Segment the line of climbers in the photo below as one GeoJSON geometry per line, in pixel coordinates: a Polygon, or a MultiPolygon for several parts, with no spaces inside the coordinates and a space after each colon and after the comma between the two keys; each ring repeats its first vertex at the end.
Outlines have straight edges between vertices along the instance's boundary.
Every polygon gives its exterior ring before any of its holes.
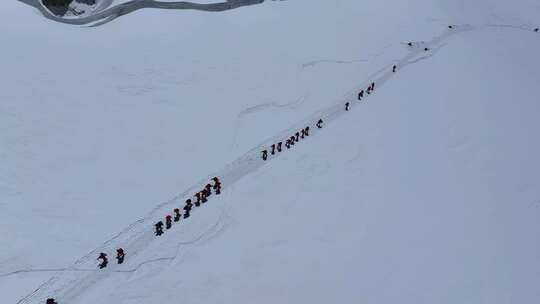
{"type": "MultiPolygon", "coordinates": [[[[410,47],[418,47],[419,45],[415,43],[411,42],[409,42],[406,44],[410,47]]],[[[424,51],[428,52],[426,51],[430,51],[430,48],[426,47],[425,46],[424,51]]]]}
{"type": "MultiPolygon", "coordinates": [[[[218,177],[212,178],[213,184],[208,184],[200,191],[194,195],[195,200],[194,204],[197,208],[208,201],[208,197],[212,195],[212,189],[216,195],[221,194],[222,184],[218,177]]],[[[164,233],[163,228],[164,224],[167,230],[172,228],[173,221],[178,223],[181,219],[182,215],[179,208],[175,208],[173,211],[174,217],[170,214],[165,216],[165,225],[162,220],[155,224],[155,232],[156,236],[160,236],[164,233]]],[[[106,268],[109,262],[107,253],[101,252],[97,259],[99,262],[98,268],[102,269],[106,268]]],[[[193,206],[192,200],[188,199],[183,209],[184,210],[183,219],[190,217],[190,213],[193,206]]],[[[118,248],[116,258],[118,264],[123,264],[125,257],[125,252],[123,248],[118,248]]],[[[48,298],[45,304],[58,304],[54,298],[48,298]]]]}
{"type": "MultiPolygon", "coordinates": [[[[207,202],[208,197],[212,195],[212,188],[218,196],[221,192],[222,184],[217,176],[212,179],[214,185],[208,184],[200,191],[193,196],[196,200],[194,204],[197,208],[198,207],[207,202]]],[[[307,127],[298,132],[297,132],[285,141],[286,148],[289,149],[302,139],[308,136],[310,128],[308,125],[307,127]]],[[[167,230],[172,228],[172,223],[181,221],[182,215],[179,208],[175,208],[173,211],[174,218],[171,214],[165,217],[165,227],[167,230]]],[[[97,266],[101,269],[106,268],[108,264],[108,259],[107,254],[101,252],[97,260],[101,263],[97,266]]],[[[188,199],[185,206],[183,208],[184,211],[183,218],[186,219],[190,217],[190,213],[193,207],[192,199],[188,199]]],[[[125,257],[125,253],[123,248],[118,248],[116,258],[118,264],[123,264],[125,257]]],[[[282,152],[283,141],[271,146],[271,155],[282,152]]],[[[163,229],[164,223],[160,221],[155,224],[155,232],[156,236],[160,236],[164,233],[163,229]]],[[[373,81],[365,92],[370,95],[375,89],[375,84],[373,81]]],[[[262,150],[262,158],[265,162],[268,158],[268,150],[262,150]]],[[[45,304],[58,304],[54,298],[48,298],[45,304]]],[[[324,121],[321,118],[316,124],[317,128],[321,129],[324,121]]],[[[364,96],[364,90],[361,90],[358,94],[358,100],[360,101],[364,96]]],[[[350,103],[346,101],[345,110],[349,111],[350,107],[350,103]]],[[[398,67],[394,64],[391,72],[396,73],[398,67]]],[[[415,46],[412,41],[406,44],[410,47],[415,46]]],[[[533,31],[537,33],[540,32],[540,28],[534,28],[533,31]]],[[[425,47],[423,51],[429,51],[429,47],[425,47]]],[[[453,29],[453,25],[449,25],[448,28],[453,29]]]]}
{"type": "MultiPolygon", "coordinates": [[[[193,196],[197,199],[194,204],[197,207],[201,206],[201,204],[206,203],[208,199],[208,197],[212,195],[212,188],[217,196],[218,195],[221,194],[221,190],[222,186],[221,182],[218,177],[215,177],[211,180],[215,183],[213,185],[207,184],[204,188],[193,196]]],[[[164,225],[167,230],[172,228],[173,221],[178,223],[181,219],[182,215],[179,208],[175,208],[173,211],[174,217],[169,214],[165,216],[165,225],[162,221],[158,221],[155,225],[155,232],[156,236],[160,236],[164,233],[163,229],[164,225]]],[[[98,265],[99,269],[103,269],[107,267],[108,263],[108,258],[107,254],[102,252],[97,259],[101,263],[98,265]]],[[[186,219],[189,217],[193,206],[192,200],[188,199],[183,209],[184,211],[183,218],[186,219]]],[[[125,257],[125,252],[123,248],[117,249],[117,254],[116,258],[118,264],[123,264],[125,257]]]]}
{"type": "MultiPolygon", "coordinates": [[[[100,261],[100,264],[98,265],[99,269],[102,269],[107,267],[108,263],[108,258],[107,254],[102,252],[98,257],[97,260],[100,261]]],[[[117,257],[116,255],[117,262],[118,264],[122,264],[124,262],[125,256],[125,252],[123,248],[118,248],[117,251],[117,257]]]]}
{"type": "MultiPolygon", "coordinates": [[[[289,149],[302,139],[303,139],[309,136],[310,129],[309,125],[301,130],[295,133],[291,136],[285,140],[285,148],[289,149]]],[[[283,151],[283,141],[271,145],[270,154],[274,155],[283,151]]],[[[266,149],[262,151],[262,158],[265,162],[268,158],[268,153],[270,152],[266,149]]],[[[317,128],[322,128],[323,121],[321,118],[316,124],[317,128]]]]}
{"type": "MultiPolygon", "coordinates": [[[[285,141],[285,145],[287,149],[289,149],[298,142],[308,136],[309,136],[310,127],[309,126],[297,132],[285,141]]],[[[375,82],[372,82],[365,91],[361,90],[358,94],[358,100],[362,100],[364,97],[364,93],[371,94],[375,89],[375,82]]],[[[283,145],[283,141],[271,145],[270,154],[274,155],[283,151],[282,147],[283,145]]],[[[261,151],[262,155],[262,159],[265,161],[268,160],[269,153],[268,149],[266,149],[261,151]]],[[[315,124],[318,129],[322,129],[324,121],[320,118],[316,124],[315,124]]],[[[345,110],[349,111],[350,107],[350,103],[346,101],[345,106],[345,110]]],[[[392,68],[392,72],[394,73],[397,71],[397,67],[395,64],[392,68]]]]}
{"type": "MultiPolygon", "coordinates": [[[[183,206],[184,214],[182,215],[179,208],[175,208],[172,215],[169,214],[165,216],[165,224],[163,221],[159,221],[154,225],[156,236],[161,236],[164,232],[163,227],[168,230],[172,228],[173,222],[179,222],[182,218],[186,219],[190,217],[193,206],[199,207],[208,201],[208,197],[212,195],[212,188],[217,196],[221,193],[222,184],[218,177],[214,177],[212,180],[214,184],[208,184],[200,191],[193,196],[197,200],[193,203],[191,199],[187,199],[184,208],[183,206]]],[[[289,137],[285,142],[285,147],[289,149],[302,139],[309,136],[310,127],[308,126],[289,137]]],[[[97,260],[100,261],[99,269],[103,269],[107,267],[108,263],[108,259],[107,254],[101,252],[97,260]]],[[[283,141],[271,145],[270,154],[274,155],[283,151],[283,141]]],[[[373,81],[364,92],[362,89],[358,94],[358,100],[362,100],[364,97],[364,93],[371,94],[375,89],[375,84],[373,81]]],[[[117,250],[117,263],[120,264],[124,263],[125,253],[122,247],[117,250]]],[[[265,162],[268,158],[268,150],[262,150],[262,158],[265,162]]],[[[315,125],[320,130],[323,126],[323,120],[319,119],[315,125]]],[[[46,300],[46,304],[58,304],[55,300],[51,298],[46,300]]],[[[350,103],[346,101],[345,110],[349,111],[350,107],[350,103]]],[[[395,64],[392,68],[393,73],[397,72],[397,67],[395,64]]],[[[408,44],[412,47],[412,42],[408,44]]]]}
{"type": "MultiPolygon", "coordinates": [[[[187,199],[184,207],[183,208],[184,211],[183,218],[186,219],[190,217],[190,213],[194,205],[198,207],[207,202],[208,197],[212,195],[212,188],[218,196],[221,192],[222,184],[217,176],[212,179],[214,185],[208,184],[200,191],[193,196],[196,200],[193,204],[191,199],[187,199]]],[[[160,236],[164,233],[163,229],[164,225],[167,230],[172,228],[173,221],[178,223],[181,219],[182,215],[179,208],[175,208],[173,211],[174,218],[171,214],[165,216],[165,225],[161,220],[155,224],[155,232],[156,236],[160,236]]],[[[286,148],[289,149],[302,139],[309,136],[310,127],[309,126],[297,132],[285,141],[286,148]]],[[[106,268],[108,264],[108,259],[107,254],[101,252],[97,260],[101,263],[97,266],[101,269],[106,268]]],[[[358,100],[361,101],[364,97],[364,93],[371,94],[375,89],[375,84],[373,81],[364,92],[362,89],[358,94],[358,100]]],[[[271,146],[270,154],[274,155],[283,151],[282,146],[284,142],[280,142],[271,146]]],[[[116,257],[118,265],[124,263],[125,253],[123,248],[118,248],[116,257]]],[[[268,150],[262,150],[262,158],[265,162],[268,158],[268,150]]],[[[48,298],[45,304],[59,304],[52,298],[48,298]]],[[[320,118],[316,124],[317,128],[321,129],[324,121],[320,118]]],[[[346,101],[345,110],[349,111],[350,107],[350,103],[346,101]]],[[[394,64],[391,72],[396,73],[398,67],[394,64]]],[[[410,47],[416,46],[412,41],[406,44],[410,47]]],[[[540,32],[540,28],[535,28],[533,32],[540,32]]],[[[423,51],[429,51],[429,47],[425,47],[423,51]]],[[[449,25],[448,28],[453,29],[453,25],[449,25]]]]}
{"type": "MultiPolygon", "coordinates": [[[[365,91],[368,95],[372,93],[375,89],[375,84],[373,81],[368,88],[365,91]]],[[[358,94],[358,100],[361,101],[364,96],[364,90],[361,90],[358,94]]],[[[348,107],[346,110],[348,111],[348,107]]]]}
{"type": "Polygon", "coordinates": [[[222,185],[220,180],[217,176],[212,179],[213,185],[209,183],[200,191],[196,193],[193,197],[197,200],[193,203],[191,199],[187,199],[184,208],[183,206],[184,214],[181,213],[179,208],[175,208],[173,211],[173,215],[166,215],[164,224],[163,221],[159,221],[154,225],[155,229],[155,236],[161,236],[164,232],[163,227],[168,230],[172,228],[173,222],[179,222],[182,218],[186,219],[190,217],[193,206],[199,207],[208,201],[208,197],[212,195],[212,188],[217,196],[218,195],[221,194],[222,185]]]}
{"type": "MultiPolygon", "coordinates": [[[[201,206],[202,203],[207,203],[208,197],[212,195],[212,188],[217,196],[218,195],[221,194],[221,190],[222,186],[221,182],[218,177],[215,177],[211,180],[215,183],[213,185],[207,184],[204,188],[193,196],[197,199],[194,204],[197,207],[201,206]]],[[[164,225],[167,230],[172,228],[173,222],[178,222],[182,219],[182,215],[179,208],[175,208],[173,211],[174,217],[169,214],[165,216],[165,225],[163,221],[159,221],[154,225],[156,236],[160,236],[164,233],[163,229],[164,225]]],[[[188,199],[183,209],[184,211],[183,218],[186,219],[189,217],[193,206],[192,200],[188,199]]],[[[99,268],[100,269],[106,268],[108,264],[108,259],[107,254],[102,252],[99,256],[97,260],[100,261],[99,268]]],[[[123,248],[119,248],[117,251],[117,255],[116,257],[118,264],[123,264],[125,257],[125,253],[123,248]]]]}

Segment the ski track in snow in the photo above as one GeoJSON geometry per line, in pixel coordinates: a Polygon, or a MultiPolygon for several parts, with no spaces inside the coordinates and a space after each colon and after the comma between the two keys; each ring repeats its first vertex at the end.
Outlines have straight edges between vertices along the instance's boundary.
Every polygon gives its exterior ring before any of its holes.
{"type": "Polygon", "coordinates": [[[324,59],[322,60],[316,60],[308,62],[302,64],[302,68],[307,68],[324,63],[333,64],[344,64],[359,63],[368,62],[369,60],[362,59],[358,60],[336,60],[324,59]]]}
{"type": "MultiPolygon", "coordinates": [[[[311,134],[306,140],[316,135],[322,130],[315,127],[315,123],[322,117],[325,124],[331,123],[347,113],[344,109],[345,102],[350,102],[351,111],[354,107],[360,106],[364,101],[358,102],[356,93],[365,88],[373,81],[376,85],[374,94],[393,76],[400,73],[392,73],[391,69],[392,63],[377,71],[367,80],[340,97],[328,107],[314,113],[306,119],[299,122],[267,140],[218,171],[209,175],[182,193],[168,201],[158,205],[147,215],[129,226],[107,241],[100,247],[93,250],[75,262],[75,264],[65,269],[29,269],[16,271],[1,275],[0,277],[28,273],[47,272],[54,271],[58,273],[45,282],[33,292],[17,302],[19,304],[43,304],[48,297],[53,297],[62,303],[73,303],[76,298],[112,273],[134,273],[141,267],[150,263],[176,260],[188,247],[203,241],[207,241],[219,235],[227,226],[227,211],[223,210],[214,224],[199,235],[188,241],[177,243],[176,254],[168,257],[157,258],[141,262],[134,266],[129,267],[129,261],[122,265],[111,264],[106,270],[96,270],[96,258],[99,252],[113,252],[119,247],[125,248],[132,258],[143,252],[155,238],[153,231],[153,224],[161,219],[175,207],[179,206],[205,185],[214,176],[220,177],[225,190],[221,197],[234,189],[234,183],[265,165],[282,154],[268,155],[268,161],[263,161],[260,156],[260,152],[275,143],[287,138],[298,130],[302,129],[309,125],[312,129],[311,134]]],[[[480,28],[511,28],[534,32],[532,28],[502,24],[488,24],[482,26],[460,25],[446,30],[440,35],[435,37],[428,42],[414,43],[414,47],[409,47],[409,53],[400,60],[393,61],[401,70],[409,65],[432,58],[444,45],[444,41],[456,34],[474,30],[480,28]],[[425,46],[429,48],[428,52],[424,51],[425,46]]],[[[197,213],[196,208],[192,214],[197,213]]]]}
{"type": "Polygon", "coordinates": [[[249,107],[240,112],[237,116],[236,122],[235,129],[231,143],[230,148],[232,149],[238,147],[238,139],[241,128],[242,120],[245,116],[268,110],[273,110],[288,109],[292,110],[297,108],[303,105],[307,99],[307,96],[303,96],[292,102],[282,104],[275,102],[264,103],[249,107]]]}
{"type": "MultiPolygon", "coordinates": [[[[178,257],[181,246],[190,245],[208,241],[218,236],[229,226],[223,221],[226,216],[227,218],[226,212],[222,212],[217,222],[198,236],[189,241],[177,242],[178,247],[177,251],[178,253],[169,257],[164,257],[143,261],[133,268],[122,270],[114,270],[110,272],[123,273],[131,273],[135,272],[145,265],[163,261],[170,261],[174,260],[178,257]]],[[[64,268],[44,268],[38,269],[24,269],[1,274],[0,277],[6,277],[20,274],[31,273],[56,272],[65,272],[69,271],[76,272],[95,272],[100,270],[94,268],[90,269],[64,268]]]]}
{"type": "Polygon", "coordinates": [[[252,114],[263,111],[268,109],[275,108],[279,109],[280,108],[287,108],[294,109],[300,106],[304,103],[305,103],[306,97],[304,96],[302,97],[297,99],[297,100],[287,103],[282,104],[275,102],[265,103],[257,105],[247,108],[238,114],[237,118],[241,118],[247,115],[252,114]]]}
{"type": "Polygon", "coordinates": [[[370,55],[371,59],[366,59],[346,60],[326,59],[314,60],[307,62],[303,63],[301,66],[302,69],[310,68],[321,64],[346,64],[365,63],[384,55],[385,51],[393,46],[392,44],[387,44],[378,52],[370,55]]]}

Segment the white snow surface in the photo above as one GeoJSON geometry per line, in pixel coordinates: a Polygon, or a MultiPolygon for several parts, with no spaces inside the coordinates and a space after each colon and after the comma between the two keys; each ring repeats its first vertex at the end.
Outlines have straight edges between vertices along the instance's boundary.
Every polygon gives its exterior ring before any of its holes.
{"type": "Polygon", "coordinates": [[[205,13],[193,11],[143,10],[94,29],[52,22],[19,1],[0,2],[1,47],[0,74],[0,303],[43,303],[46,297],[56,297],[59,304],[223,303],[531,303],[540,302],[540,152],[539,129],[540,34],[532,30],[540,25],[540,6],[536,1],[362,0],[279,0],[223,13],[205,13]],[[152,224],[178,206],[215,173],[224,179],[224,191],[159,238],[152,236],[152,224]],[[313,135],[264,163],[258,151],[309,124],[313,135]],[[127,251],[126,264],[97,271],[96,252],[105,251],[112,257],[120,245],[127,251]],[[376,80],[376,92],[360,103],[354,99],[357,91],[376,80]],[[313,125],[322,116],[326,122],[319,133],[313,125]],[[343,111],[345,101],[352,102],[351,112],[343,111]],[[394,75],[390,70],[395,63],[400,68],[394,75]]]}

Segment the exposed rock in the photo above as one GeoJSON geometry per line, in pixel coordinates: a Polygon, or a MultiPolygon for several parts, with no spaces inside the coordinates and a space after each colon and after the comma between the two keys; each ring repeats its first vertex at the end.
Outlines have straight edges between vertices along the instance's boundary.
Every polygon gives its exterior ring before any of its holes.
{"type": "Polygon", "coordinates": [[[73,10],[72,4],[78,4],[95,5],[97,0],[42,0],[43,5],[48,8],[51,12],[57,16],[64,16],[68,13],[67,12],[71,10],[75,13],[77,12],[73,10]]]}

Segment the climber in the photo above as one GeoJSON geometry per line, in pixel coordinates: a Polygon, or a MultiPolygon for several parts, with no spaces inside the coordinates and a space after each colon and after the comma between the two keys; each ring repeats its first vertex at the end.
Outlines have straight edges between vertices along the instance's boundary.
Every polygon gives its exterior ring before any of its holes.
{"type": "Polygon", "coordinates": [[[216,195],[220,195],[221,193],[221,189],[222,187],[220,182],[219,181],[215,183],[213,187],[214,190],[216,195]]]}
{"type": "Polygon", "coordinates": [[[196,208],[197,207],[200,207],[202,203],[204,203],[206,200],[205,196],[203,192],[204,191],[201,191],[196,194],[197,199],[195,203],[196,208]]]}
{"type": "Polygon", "coordinates": [[[212,186],[211,184],[207,184],[205,187],[205,189],[203,191],[206,195],[208,197],[212,195],[212,193],[211,188],[212,190],[212,186]]]}
{"type": "Polygon", "coordinates": [[[309,132],[310,128],[308,125],[304,130],[305,130],[305,136],[309,136],[309,132]]]}
{"type": "MultiPolygon", "coordinates": [[[[350,104],[351,103],[347,102],[345,104],[345,111],[349,111],[350,104]]],[[[306,130],[303,130],[303,134],[305,131],[306,130]]]]}
{"type": "Polygon", "coordinates": [[[125,256],[125,252],[124,252],[123,248],[118,248],[117,251],[117,255],[116,257],[118,264],[122,264],[124,261],[125,256]]]}
{"type": "Polygon", "coordinates": [[[291,143],[290,139],[287,139],[285,145],[287,149],[290,149],[291,147],[291,143]]]}
{"type": "Polygon", "coordinates": [[[295,135],[295,141],[298,142],[299,142],[300,138],[300,132],[296,132],[295,135]]]}
{"type": "Polygon", "coordinates": [[[207,188],[205,188],[201,191],[202,203],[206,203],[208,201],[207,199],[209,194],[207,193],[211,190],[207,190],[207,188]]]}
{"type": "Polygon", "coordinates": [[[364,90],[361,90],[358,95],[358,100],[361,100],[363,98],[364,94],[364,90]]]}
{"type": "Polygon", "coordinates": [[[179,222],[181,218],[180,208],[176,208],[172,211],[174,212],[174,222],[179,222]]]}
{"type": "Polygon", "coordinates": [[[534,32],[539,32],[540,30],[540,28],[536,28],[535,27],[534,32]]]}
{"type": "Polygon", "coordinates": [[[221,183],[219,179],[220,178],[215,177],[213,178],[214,184],[213,188],[215,191],[216,195],[217,195],[221,194],[221,187],[222,189],[221,183]]]}
{"type": "MultiPolygon", "coordinates": [[[[202,194],[203,193],[199,192],[195,194],[195,196],[197,200],[195,201],[195,205],[196,207],[200,207],[202,200],[202,194]]],[[[187,204],[187,201],[186,202],[187,204]]]]}
{"type": "Polygon", "coordinates": [[[372,82],[370,87],[373,92],[375,88],[375,83],[373,82],[372,82]]]}
{"type": "Polygon", "coordinates": [[[265,162],[268,158],[268,152],[267,150],[263,150],[262,153],[262,158],[265,162]]]}
{"type": "Polygon", "coordinates": [[[172,217],[171,215],[167,215],[165,219],[165,225],[167,230],[170,229],[171,229],[172,225],[172,217]]]}
{"type": "Polygon", "coordinates": [[[317,122],[316,126],[320,129],[322,128],[323,120],[321,119],[317,122]]]}
{"type": "Polygon", "coordinates": [[[187,210],[190,211],[191,211],[191,210],[193,206],[191,199],[187,199],[189,200],[186,200],[186,207],[188,207],[187,210]]]}
{"type": "Polygon", "coordinates": [[[193,206],[192,201],[191,203],[191,199],[187,199],[189,200],[186,200],[186,204],[183,209],[184,209],[185,213],[184,211],[184,219],[188,218],[190,216],[190,212],[193,206]]]}
{"type": "Polygon", "coordinates": [[[163,223],[164,222],[160,221],[155,224],[155,232],[156,236],[161,236],[163,233],[163,223]]]}
{"type": "Polygon", "coordinates": [[[295,137],[293,136],[295,135],[291,136],[290,141],[291,141],[291,145],[295,146],[294,145],[294,144],[296,141],[295,137]]]}
{"type": "Polygon", "coordinates": [[[398,66],[394,65],[392,70],[394,74],[396,72],[397,68],[397,67],[398,66]]]}
{"type": "Polygon", "coordinates": [[[107,267],[108,261],[107,255],[104,253],[100,253],[99,258],[98,256],[97,260],[101,260],[100,265],[99,263],[99,268],[102,269],[106,267],[107,267]]]}
{"type": "Polygon", "coordinates": [[[279,142],[277,145],[277,150],[278,152],[282,152],[282,142],[279,142]]]}
{"type": "Polygon", "coordinates": [[[50,298],[49,297],[46,301],[46,304],[59,304],[54,300],[56,299],[50,298]]]}
{"type": "Polygon", "coordinates": [[[271,155],[275,155],[276,151],[276,145],[274,144],[270,147],[272,148],[271,153],[271,155]]]}

